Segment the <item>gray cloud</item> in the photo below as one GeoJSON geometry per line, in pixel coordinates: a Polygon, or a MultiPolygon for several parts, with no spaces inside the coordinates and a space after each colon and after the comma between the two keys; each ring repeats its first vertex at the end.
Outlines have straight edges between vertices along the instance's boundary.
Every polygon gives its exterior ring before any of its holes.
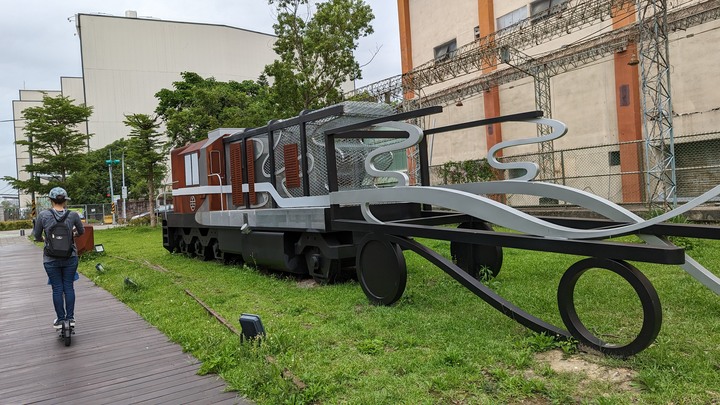
{"type": "MultiPolygon", "coordinates": [[[[76,13],[124,15],[126,10],[136,10],[139,16],[170,20],[228,25],[265,33],[273,33],[274,13],[266,0],[120,0],[99,2],[95,0],[56,1],[52,0],[25,0],[12,2],[12,7],[5,0],[1,6],[4,21],[0,26],[0,120],[0,176],[16,176],[12,116],[12,100],[17,99],[19,89],[48,90],[59,90],[61,76],[81,76],[81,66],[78,38],[75,31],[74,18],[76,13]]],[[[364,67],[363,79],[357,82],[359,87],[400,73],[400,56],[396,2],[385,0],[364,0],[371,6],[376,17],[373,23],[375,34],[361,39],[356,55],[361,64],[367,63],[375,50],[380,49],[371,63],[364,67]]],[[[5,189],[7,183],[0,181],[0,190],[5,189]]]]}

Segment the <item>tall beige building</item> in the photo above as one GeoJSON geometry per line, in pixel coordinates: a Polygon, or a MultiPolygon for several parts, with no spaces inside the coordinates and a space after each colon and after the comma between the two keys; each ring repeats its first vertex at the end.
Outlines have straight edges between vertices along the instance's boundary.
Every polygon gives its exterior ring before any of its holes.
{"type": "MultiPolygon", "coordinates": [[[[547,114],[568,124],[569,134],[553,143],[550,169],[543,178],[589,191],[617,202],[642,202],[647,191],[642,115],[653,110],[642,105],[642,67],[634,63],[638,60],[637,42],[632,40],[638,15],[634,1],[584,0],[398,0],[403,74],[415,84],[404,88],[404,98],[423,105],[445,105],[445,113],[426,119],[425,126],[430,127],[539,109],[536,100],[536,80],[548,79],[549,87],[545,100],[550,103],[547,114]],[[523,71],[523,61],[542,60],[539,70],[523,71]]],[[[711,84],[720,74],[720,48],[714,45],[720,41],[720,12],[716,1],[679,0],[666,2],[668,7],[670,80],[678,199],[690,198],[720,182],[719,165],[720,139],[720,95],[711,84]],[[704,184],[692,179],[705,178],[704,184]]],[[[439,137],[432,141],[432,164],[439,165],[443,162],[484,158],[489,148],[502,141],[536,136],[535,128],[526,124],[506,123],[439,137]]],[[[528,145],[504,150],[504,157],[538,161],[539,146],[528,145]]],[[[516,200],[518,204],[536,204],[538,199],[516,200]]]]}
{"type": "MultiPolygon", "coordinates": [[[[76,24],[82,57],[82,78],[61,78],[61,88],[57,90],[20,91],[20,99],[12,102],[15,121],[15,139],[26,139],[21,118],[24,108],[41,104],[43,94],[54,96],[61,94],[94,108],[93,114],[82,130],[94,134],[89,145],[91,149],[101,148],[128,134],[128,129],[123,123],[124,115],[137,113],[152,114],[158,104],[154,94],[162,88],[171,88],[173,82],[181,80],[181,73],[187,71],[195,72],[204,77],[213,77],[220,81],[256,80],[265,67],[277,57],[272,49],[276,36],[223,25],[138,18],[136,12],[128,11],[124,17],[83,14],[76,15],[76,24]]],[[[16,146],[18,178],[27,179],[30,175],[22,170],[31,158],[23,147],[16,146]]],[[[31,199],[28,195],[20,195],[20,203],[24,208],[31,199]]]]}

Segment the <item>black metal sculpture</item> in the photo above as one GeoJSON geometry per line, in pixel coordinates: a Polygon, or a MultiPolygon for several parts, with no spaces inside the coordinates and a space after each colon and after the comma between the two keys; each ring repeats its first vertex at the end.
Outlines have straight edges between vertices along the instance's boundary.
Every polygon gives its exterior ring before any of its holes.
{"type": "Polygon", "coordinates": [[[494,155],[504,147],[554,140],[567,132],[562,122],[542,118],[538,111],[459,124],[426,131],[404,121],[440,112],[440,106],[395,115],[389,106],[367,103],[345,103],[251,130],[214,130],[207,140],[172,151],[174,210],[163,222],[164,245],[168,250],[182,252],[208,260],[234,258],[288,272],[308,274],[321,283],[333,282],[342,269],[354,267],[361,287],[370,301],[380,305],[393,305],[404,293],[408,274],[402,250],[410,250],[425,258],[493,307],[529,329],[562,339],[572,337],[592,348],[612,356],[630,356],[647,348],[658,334],[663,316],[657,293],[647,278],[627,261],[679,265],[714,292],[720,294],[720,279],[666,240],[668,235],[720,239],[720,227],[676,224],[662,222],[720,194],[719,186],[670,213],[646,221],[610,201],[570,187],[533,181],[538,169],[532,162],[502,163],[494,155]],[[489,150],[488,162],[498,169],[523,169],[525,174],[513,180],[431,187],[426,136],[508,121],[551,126],[550,135],[500,143],[489,150]],[[505,300],[480,280],[498,275],[503,263],[503,247],[586,256],[567,269],[560,282],[557,294],[559,311],[566,330],[543,321],[505,300]],[[641,330],[629,343],[613,346],[591,333],[577,314],[574,298],[577,281],[592,267],[616,273],[630,284],[641,302],[643,317],[641,330]],[[487,194],[525,194],[557,199],[584,207],[603,216],[605,220],[535,217],[488,198],[487,194]],[[452,260],[413,240],[418,237],[449,241],[452,260]],[[612,241],[607,238],[631,234],[639,235],[645,244],[612,241]],[[409,171],[389,170],[397,159],[408,161],[409,171]],[[521,233],[496,232],[491,225],[506,227],[521,233]],[[455,229],[441,225],[460,224],[455,229]]]}

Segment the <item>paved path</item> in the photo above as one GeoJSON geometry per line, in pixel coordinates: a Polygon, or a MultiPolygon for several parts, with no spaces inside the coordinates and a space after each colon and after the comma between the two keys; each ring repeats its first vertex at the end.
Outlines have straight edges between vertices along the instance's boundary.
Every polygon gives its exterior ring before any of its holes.
{"type": "Polygon", "coordinates": [[[77,296],[77,334],[73,336],[71,346],[66,347],[51,326],[54,315],[50,290],[42,264],[41,250],[17,231],[0,231],[0,404],[55,403],[100,404],[160,403],[185,404],[251,404],[231,392],[224,392],[226,384],[216,375],[198,376],[199,362],[146,322],[121,302],[83,276],[75,284],[77,296]]]}

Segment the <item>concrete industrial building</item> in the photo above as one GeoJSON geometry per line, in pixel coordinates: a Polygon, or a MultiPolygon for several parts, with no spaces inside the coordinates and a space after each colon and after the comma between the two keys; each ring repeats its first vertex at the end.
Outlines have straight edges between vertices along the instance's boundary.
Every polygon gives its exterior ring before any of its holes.
{"type": "MultiPolygon", "coordinates": [[[[540,109],[568,125],[569,133],[544,150],[537,145],[527,145],[503,150],[504,158],[539,162],[543,179],[576,187],[620,203],[644,202],[648,199],[642,114],[659,114],[643,104],[642,65],[638,65],[638,29],[635,22],[640,18],[635,1],[543,0],[398,0],[400,36],[403,75],[357,89],[383,99],[394,98],[410,109],[432,105],[444,105],[445,111],[424,121],[425,127],[438,127],[454,123],[540,109]],[[544,93],[538,90],[538,83],[545,81],[548,85],[544,93]],[[542,171],[542,159],[551,162],[547,171],[542,171]],[[537,105],[538,93],[546,105],[537,105]]],[[[674,134],[678,199],[689,198],[720,183],[717,154],[720,150],[720,94],[707,84],[720,75],[720,53],[715,45],[720,39],[720,2],[713,0],[661,1],[667,10],[669,69],[668,91],[672,92],[672,127],[674,134]]],[[[536,129],[529,124],[505,123],[443,136],[432,140],[432,164],[484,158],[491,146],[503,141],[535,136],[536,129]]],[[[516,205],[538,204],[537,198],[513,198],[509,202],[516,205]]]]}
{"type": "MultiPolygon", "coordinates": [[[[124,17],[104,15],[78,14],[75,21],[81,50],[82,77],[61,77],[59,90],[20,90],[19,99],[12,102],[15,122],[15,139],[27,139],[23,129],[22,112],[27,107],[41,105],[44,93],[52,97],[60,94],[93,107],[94,111],[83,131],[94,134],[89,145],[91,149],[100,148],[126,136],[130,130],[123,124],[124,115],[138,113],[153,114],[157,104],[155,93],[163,88],[171,88],[173,82],[181,80],[181,72],[190,71],[222,81],[256,80],[265,67],[276,58],[273,48],[275,36],[229,26],[139,18],[135,11],[127,11],[124,17]]],[[[16,146],[16,161],[19,179],[28,179],[30,175],[22,170],[31,158],[24,147],[16,146]]],[[[30,196],[20,194],[20,203],[23,208],[30,203],[30,196]]]]}

